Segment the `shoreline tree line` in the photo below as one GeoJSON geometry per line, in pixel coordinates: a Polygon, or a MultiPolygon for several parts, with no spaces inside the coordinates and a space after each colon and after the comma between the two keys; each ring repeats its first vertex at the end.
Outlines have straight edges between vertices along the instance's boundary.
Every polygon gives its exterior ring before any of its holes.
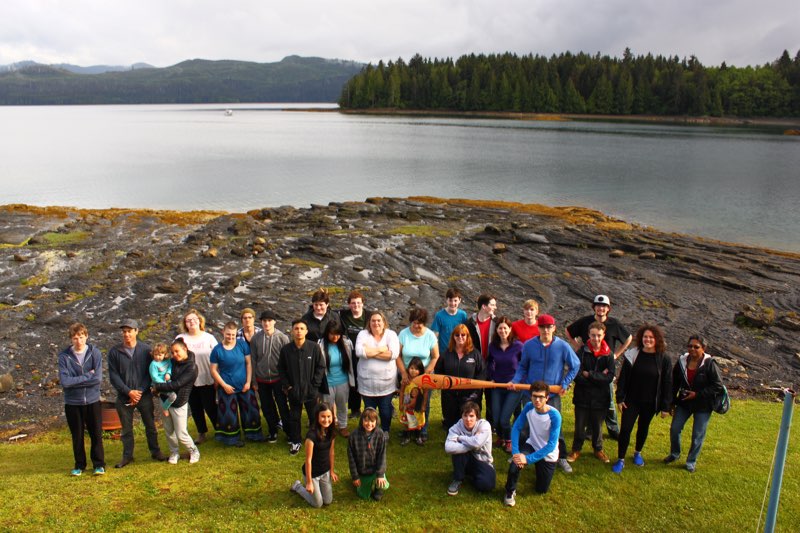
{"type": "Polygon", "coordinates": [[[774,62],[755,67],[705,66],[694,56],[686,58],[645,55],[634,56],[627,47],[621,58],[567,52],[552,56],[504,54],[468,54],[459,58],[429,59],[417,54],[406,63],[403,59],[367,65],[343,87],[339,105],[346,109],[392,108],[396,109],[629,115],[633,114],[706,116],[777,117],[800,116],[800,49],[793,59],[787,50],[774,62]]]}

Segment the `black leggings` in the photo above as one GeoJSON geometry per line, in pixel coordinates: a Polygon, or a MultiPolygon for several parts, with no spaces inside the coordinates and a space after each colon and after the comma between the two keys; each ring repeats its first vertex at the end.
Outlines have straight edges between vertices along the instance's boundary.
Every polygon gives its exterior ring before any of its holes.
{"type": "Polygon", "coordinates": [[[635,451],[641,452],[647,438],[650,424],[656,413],[655,408],[629,403],[626,408],[622,413],[620,431],[618,441],[618,458],[624,459],[628,448],[633,427],[638,417],[638,423],[636,436],[635,451]]]}

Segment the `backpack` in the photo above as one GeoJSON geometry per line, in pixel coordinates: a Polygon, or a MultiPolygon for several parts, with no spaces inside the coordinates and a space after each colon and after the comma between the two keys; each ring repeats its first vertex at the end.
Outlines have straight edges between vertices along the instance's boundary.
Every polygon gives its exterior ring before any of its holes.
{"type": "Polygon", "coordinates": [[[724,414],[728,412],[730,408],[730,399],[727,388],[723,385],[722,387],[723,389],[721,393],[715,396],[713,401],[712,408],[713,411],[719,414],[724,414]]]}

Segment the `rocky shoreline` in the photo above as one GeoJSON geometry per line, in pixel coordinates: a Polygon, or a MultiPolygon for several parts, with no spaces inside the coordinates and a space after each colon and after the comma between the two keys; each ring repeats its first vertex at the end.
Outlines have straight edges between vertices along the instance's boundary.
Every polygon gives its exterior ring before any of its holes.
{"type": "MultiPolygon", "coordinates": [[[[118,324],[123,317],[136,317],[143,326],[139,337],[151,342],[171,340],[184,310],[195,306],[206,314],[212,334],[245,307],[275,310],[282,330],[305,311],[315,288],[328,287],[334,308],[343,307],[346,293],[354,287],[364,291],[367,306],[385,310],[393,330],[404,328],[410,306],[417,305],[436,311],[448,286],[457,286],[465,296],[464,308],[471,312],[479,292],[491,292],[498,298],[498,313],[519,317],[523,300],[536,297],[543,311],[555,315],[560,334],[564,325],[590,312],[590,300],[597,292],[611,295],[614,315],[632,330],[646,320],[664,326],[671,356],[681,353],[688,334],[699,332],[711,341],[709,352],[720,360],[728,387],[740,394],[757,394],[768,386],[796,386],[800,377],[800,259],[798,255],[705,240],[629,224],[588,209],[417,197],[405,199],[378,198],[306,208],[280,207],[241,213],[91,210],[10,205],[0,209],[0,435],[49,424],[63,419],[62,393],[57,380],[56,354],[69,343],[65,333],[70,322],[82,321],[90,328],[90,341],[105,351],[118,340],[118,324]]],[[[105,397],[114,399],[106,376],[103,389],[105,397]]]]}

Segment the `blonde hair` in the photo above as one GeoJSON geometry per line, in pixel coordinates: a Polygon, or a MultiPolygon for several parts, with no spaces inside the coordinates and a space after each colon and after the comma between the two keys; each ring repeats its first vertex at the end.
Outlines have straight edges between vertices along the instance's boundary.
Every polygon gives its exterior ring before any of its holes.
{"type": "Polygon", "coordinates": [[[179,328],[182,333],[188,333],[188,329],[186,327],[186,319],[189,315],[193,314],[197,316],[199,321],[199,328],[201,331],[205,331],[206,320],[204,316],[198,311],[194,308],[191,308],[184,314],[181,322],[179,328]]]}
{"type": "Polygon", "coordinates": [[[240,314],[240,320],[242,319],[244,315],[248,313],[252,315],[255,321],[256,315],[256,313],[254,309],[248,307],[243,309],[240,314]]]}
{"type": "Polygon", "coordinates": [[[536,309],[538,312],[539,306],[539,305],[537,301],[533,299],[528,299],[530,300],[526,300],[523,304],[523,309],[536,309]]]}
{"type": "Polygon", "coordinates": [[[152,355],[162,355],[166,358],[170,358],[170,354],[167,345],[163,343],[156,343],[152,348],[152,355]]]}

